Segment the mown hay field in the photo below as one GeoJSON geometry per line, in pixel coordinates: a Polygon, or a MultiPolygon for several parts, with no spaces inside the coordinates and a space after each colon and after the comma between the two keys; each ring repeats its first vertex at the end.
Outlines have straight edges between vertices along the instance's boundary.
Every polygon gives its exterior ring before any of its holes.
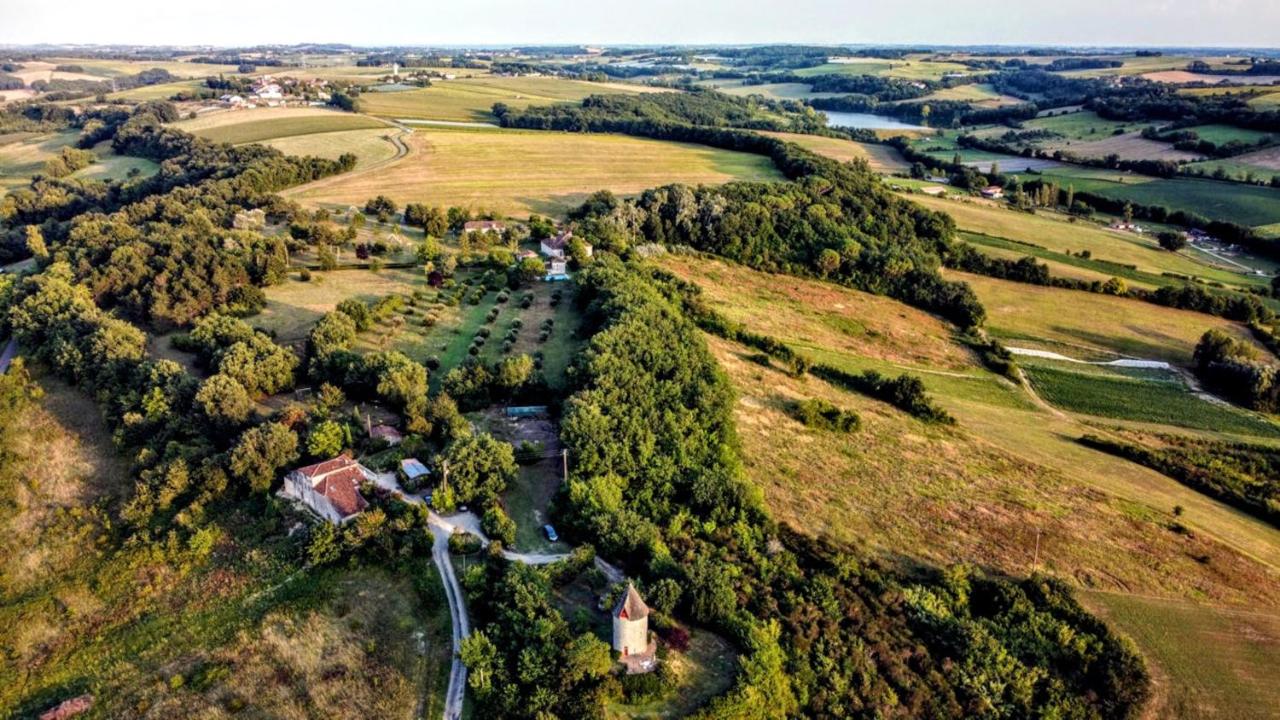
{"type": "Polygon", "coordinates": [[[360,98],[360,110],[371,115],[399,119],[415,119],[463,122],[494,122],[491,109],[495,103],[502,103],[514,108],[578,101],[591,95],[628,94],[661,90],[638,85],[615,83],[598,83],[546,77],[538,78],[484,77],[437,81],[430,87],[396,92],[364,93],[360,98]]]}
{"type": "Polygon", "coordinates": [[[373,173],[355,172],[292,189],[285,195],[314,204],[343,206],[362,203],[381,193],[400,203],[413,202],[482,209],[504,215],[559,214],[583,201],[591,193],[604,188],[623,195],[670,183],[721,183],[733,180],[778,180],[782,177],[766,157],[685,144],[615,135],[455,128],[417,128],[407,139],[409,155],[373,173]]]}
{"type": "Polygon", "coordinates": [[[854,159],[865,159],[873,170],[880,173],[905,172],[910,166],[897,150],[891,146],[812,135],[793,133],[763,131],[762,134],[797,144],[809,150],[842,162],[847,162],[854,159]]]}
{"type": "Polygon", "coordinates": [[[1275,708],[1280,707],[1280,684],[1275,682],[1275,670],[1280,667],[1280,612],[1265,608],[1241,608],[1105,592],[1084,592],[1083,602],[1134,641],[1153,673],[1154,698],[1148,712],[1149,717],[1192,718],[1229,718],[1243,720],[1263,720],[1275,717],[1275,708]]]}
{"type": "Polygon", "coordinates": [[[1087,251],[1095,259],[1135,266],[1139,270],[1157,275],[1167,272],[1240,286],[1258,285],[1267,280],[1198,261],[1182,253],[1171,253],[1160,248],[1153,236],[1116,231],[1085,221],[1072,222],[1061,214],[1040,211],[1033,215],[1006,206],[968,199],[960,201],[942,199],[921,195],[912,195],[911,200],[931,209],[946,213],[955,219],[958,229],[1031,244],[1059,253],[1069,254],[1087,251]]]}
{"type": "Polygon", "coordinates": [[[947,278],[965,281],[971,286],[987,310],[987,329],[1008,344],[1055,351],[1077,359],[1113,359],[1117,356],[1164,361],[1189,366],[1195,345],[1204,332],[1212,328],[1219,329],[1241,338],[1250,337],[1248,332],[1241,324],[1195,312],[1164,307],[1133,299],[1020,283],[953,271],[945,271],[947,278]]]}
{"type": "Polygon", "coordinates": [[[290,155],[311,156],[334,159],[345,153],[354,153],[357,157],[355,172],[390,160],[396,156],[397,148],[393,138],[399,131],[391,128],[379,127],[373,128],[285,136],[262,141],[262,143],[290,155]]]}
{"type": "Polygon", "coordinates": [[[73,147],[79,134],[73,131],[51,134],[14,134],[13,141],[0,144],[0,193],[27,184],[32,175],[40,171],[46,161],[52,158],[65,147],[73,147]]]}
{"type": "Polygon", "coordinates": [[[214,141],[240,144],[308,134],[386,127],[386,122],[361,115],[317,108],[259,108],[248,110],[233,110],[206,114],[200,117],[175,123],[175,127],[214,141]]]}

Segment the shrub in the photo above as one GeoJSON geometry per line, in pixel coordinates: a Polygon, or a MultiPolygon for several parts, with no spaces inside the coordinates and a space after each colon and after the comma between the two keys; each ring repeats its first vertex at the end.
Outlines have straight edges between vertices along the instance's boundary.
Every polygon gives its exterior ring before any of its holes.
{"type": "Polygon", "coordinates": [[[480,538],[473,534],[466,532],[456,532],[451,535],[448,542],[450,552],[457,555],[470,555],[480,551],[482,544],[480,538]]]}
{"type": "Polygon", "coordinates": [[[860,423],[858,416],[854,412],[843,410],[822,399],[808,399],[793,404],[791,408],[791,414],[798,420],[806,426],[818,429],[845,432],[852,432],[857,429],[860,423]]]}

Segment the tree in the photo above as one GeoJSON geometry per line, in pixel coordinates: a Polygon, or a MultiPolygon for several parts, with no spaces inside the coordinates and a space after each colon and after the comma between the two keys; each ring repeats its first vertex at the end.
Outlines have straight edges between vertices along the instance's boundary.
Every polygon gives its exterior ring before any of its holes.
{"type": "Polygon", "coordinates": [[[839,269],[841,261],[840,253],[830,248],[824,248],[819,254],[817,265],[820,272],[824,277],[828,277],[834,273],[839,269]]]}
{"type": "Polygon", "coordinates": [[[327,245],[322,245],[317,248],[317,256],[319,269],[329,271],[336,269],[338,265],[337,257],[332,248],[327,245]]]}
{"type": "Polygon", "coordinates": [[[28,252],[36,259],[40,261],[48,260],[49,252],[42,233],[39,227],[32,225],[27,225],[25,231],[25,245],[28,252]]]}
{"type": "Polygon", "coordinates": [[[369,329],[373,323],[373,316],[368,306],[362,301],[356,298],[349,298],[337,304],[336,310],[345,314],[351,319],[357,332],[363,332],[369,329]]]}
{"type": "Polygon", "coordinates": [[[331,420],[325,420],[313,426],[307,436],[307,452],[314,458],[328,458],[338,455],[350,442],[350,431],[344,424],[331,420]]]}
{"type": "Polygon", "coordinates": [[[251,396],[275,394],[294,386],[294,373],[298,364],[298,358],[294,353],[278,345],[262,334],[255,333],[250,340],[237,342],[221,354],[218,364],[218,372],[236,379],[251,396]]]}
{"type": "Polygon", "coordinates": [[[270,422],[245,431],[230,454],[230,467],[234,476],[248,483],[253,492],[265,492],[269,490],[280,469],[297,459],[298,453],[298,439],[296,434],[282,423],[270,422]]]}
{"type": "Polygon", "coordinates": [[[1123,208],[1123,216],[1125,224],[1132,224],[1134,217],[1134,209],[1131,203],[1126,202],[1123,208]]]}
{"type": "Polygon", "coordinates": [[[485,512],[482,519],[482,528],[487,536],[495,540],[502,542],[504,546],[510,546],[515,543],[516,535],[516,524],[507,514],[499,503],[493,503],[485,512]]]}
{"type": "Polygon", "coordinates": [[[394,352],[380,353],[369,358],[367,366],[376,373],[377,382],[376,389],[378,395],[395,408],[401,410],[412,407],[419,413],[425,406],[428,376],[426,368],[402,353],[394,352]]]}
{"type": "Polygon", "coordinates": [[[500,493],[504,492],[517,471],[513,448],[510,444],[497,440],[488,434],[481,433],[453,441],[447,448],[443,456],[449,467],[449,480],[460,504],[478,501],[486,504],[494,501],[500,493]]]}
{"type": "Polygon", "coordinates": [[[535,257],[528,257],[521,260],[517,265],[514,273],[514,277],[517,281],[517,285],[524,286],[532,283],[543,277],[546,272],[545,266],[542,261],[535,257]]]}
{"type": "Polygon", "coordinates": [[[513,393],[528,382],[532,376],[534,369],[533,359],[528,354],[521,354],[516,356],[506,358],[499,363],[496,369],[495,379],[498,386],[508,393],[513,393]]]}
{"type": "Polygon", "coordinates": [[[388,197],[384,195],[379,195],[367,201],[364,210],[365,213],[375,215],[382,222],[389,222],[398,209],[398,205],[388,197]]]}
{"type": "Polygon", "coordinates": [[[309,349],[311,355],[322,360],[334,352],[341,350],[349,349],[354,343],[357,333],[355,324],[351,317],[345,313],[334,311],[323,315],[313,328],[308,337],[309,349]]]}
{"type": "Polygon", "coordinates": [[[220,429],[227,429],[237,427],[247,421],[253,410],[253,402],[248,393],[238,381],[228,375],[216,374],[204,380],[195,396],[196,405],[210,422],[220,429]]]}
{"type": "Polygon", "coordinates": [[[423,264],[436,261],[441,257],[442,253],[439,241],[434,236],[428,236],[424,240],[415,250],[415,255],[418,262],[423,264]]]}
{"type": "Polygon", "coordinates": [[[1182,233],[1170,231],[1163,231],[1158,233],[1157,238],[1160,246],[1165,249],[1172,252],[1176,252],[1186,247],[1187,243],[1187,239],[1182,233]]]}

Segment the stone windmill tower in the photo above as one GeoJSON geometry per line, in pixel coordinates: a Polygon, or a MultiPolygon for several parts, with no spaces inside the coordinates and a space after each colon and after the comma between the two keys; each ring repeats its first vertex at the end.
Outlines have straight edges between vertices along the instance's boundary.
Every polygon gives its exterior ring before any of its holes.
{"type": "Polygon", "coordinates": [[[612,613],[613,649],[618,652],[625,658],[629,656],[645,654],[649,648],[648,619],[649,609],[632,584],[628,583],[627,587],[612,613]]]}

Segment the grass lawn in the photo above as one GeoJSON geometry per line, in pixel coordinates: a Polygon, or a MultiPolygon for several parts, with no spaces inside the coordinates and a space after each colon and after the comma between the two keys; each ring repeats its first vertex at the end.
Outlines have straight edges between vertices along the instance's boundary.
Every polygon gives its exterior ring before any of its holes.
{"type": "Polygon", "coordinates": [[[979,107],[999,107],[1012,104],[1017,104],[1025,102],[1018,98],[998,93],[991,84],[979,83],[970,83],[942,89],[916,100],[902,102],[931,101],[960,101],[969,102],[979,107]]]}
{"type": "Polygon", "coordinates": [[[398,150],[390,138],[398,131],[382,127],[374,128],[295,135],[265,140],[263,144],[276,148],[289,155],[312,156],[334,159],[345,153],[354,153],[358,158],[355,171],[363,170],[393,158],[398,150]]]}
{"type": "Polygon", "coordinates": [[[1153,670],[1155,694],[1150,711],[1152,717],[1182,718],[1225,718],[1255,720],[1274,717],[1274,709],[1280,706],[1280,684],[1275,683],[1275,672],[1280,666],[1280,612],[1256,608],[1233,608],[1114,593],[1087,592],[1083,596],[1084,603],[1133,640],[1153,670]]]}
{"type": "Polygon", "coordinates": [[[1195,312],[1164,307],[1136,300],[1058,288],[1037,286],[947,270],[947,278],[965,281],[972,287],[987,310],[987,329],[1008,344],[1051,350],[1079,359],[1113,359],[1117,355],[1189,365],[1195,344],[1207,329],[1218,328],[1243,339],[1250,335],[1241,324],[1195,312]]]}
{"type": "Polygon", "coordinates": [[[238,75],[238,66],[234,65],[197,63],[181,61],[142,60],[138,61],[105,59],[58,58],[48,58],[51,64],[68,64],[81,66],[86,74],[107,78],[135,75],[144,70],[153,69],[163,69],[175,76],[183,78],[199,78],[221,74],[238,75]]]}
{"type": "Polygon", "coordinates": [[[16,141],[0,145],[0,192],[27,185],[34,174],[39,173],[45,162],[53,157],[65,147],[74,146],[79,132],[70,131],[58,133],[28,136],[16,141]]]}
{"type": "Polygon", "coordinates": [[[737,653],[729,642],[709,631],[691,628],[689,646],[686,652],[671,651],[663,661],[673,665],[679,680],[666,696],[643,704],[633,705],[618,702],[610,703],[606,708],[606,716],[612,720],[650,720],[661,718],[686,717],[731,687],[739,669],[737,653]]]}
{"type": "Polygon", "coordinates": [[[1072,140],[1099,140],[1113,134],[1118,130],[1126,130],[1141,129],[1144,124],[1116,121],[1103,118],[1091,111],[1078,112],[1033,119],[1023,123],[1029,129],[1040,129],[1052,131],[1072,140]]]}
{"type": "Polygon", "coordinates": [[[140,177],[147,177],[158,171],[159,167],[156,163],[144,158],[109,154],[101,157],[96,163],[73,174],[75,178],[99,180],[122,180],[128,178],[131,171],[137,170],[140,177]]]}
{"type": "Polygon", "coordinates": [[[670,182],[719,183],[737,179],[780,180],[781,176],[766,157],[705,147],[617,135],[450,128],[418,128],[406,139],[411,150],[406,157],[372,173],[350,173],[288,190],[285,195],[304,202],[342,206],[360,204],[376,194],[385,194],[400,203],[413,202],[484,209],[503,215],[525,216],[532,212],[557,216],[600,188],[625,195],[670,182]]]}
{"type": "Polygon", "coordinates": [[[214,141],[240,144],[308,134],[385,127],[385,123],[365,116],[317,108],[260,108],[258,109],[212,113],[190,120],[180,121],[174,125],[179,128],[214,141]]]}
{"type": "Polygon", "coordinates": [[[864,545],[887,556],[943,564],[972,561],[1018,575],[1032,571],[1036,536],[1041,534],[1040,568],[1077,585],[1239,601],[1258,598],[1280,606],[1280,591],[1270,579],[1270,569],[1232,549],[1207,531],[1189,539],[1168,530],[1169,508],[1182,503],[1198,528],[1227,521],[1256,547],[1265,548],[1280,532],[1219,504],[1157,473],[1081,447],[1073,441],[1087,430],[1078,421],[1054,415],[1029,404],[1012,408],[978,396],[962,397],[946,385],[930,384],[930,392],[960,419],[957,429],[927,425],[877,402],[807,376],[799,378],[752,361],[753,350],[714,338],[707,339],[738,393],[735,417],[748,477],[762,489],[769,509],[776,518],[804,531],[864,545]],[[852,434],[815,430],[796,421],[787,410],[791,402],[815,397],[860,414],[861,427],[852,434]],[[1196,561],[1188,553],[1212,555],[1211,568],[1196,561]]]}
{"type": "Polygon", "coordinates": [[[1176,210],[1186,210],[1209,218],[1234,222],[1250,226],[1259,226],[1280,222],[1280,189],[1246,185],[1196,178],[1134,179],[1119,183],[1097,177],[1097,173],[1083,173],[1073,168],[1046,171],[1045,176],[1058,177],[1063,185],[1070,183],[1079,191],[1087,191],[1120,201],[1129,201],[1136,204],[1161,205],[1176,210]]]}
{"type": "Polygon", "coordinates": [[[1196,277],[1237,286],[1264,285],[1269,279],[1194,260],[1185,253],[1171,253],[1160,248],[1154,236],[1114,231],[1089,221],[1072,221],[1062,214],[1043,211],[1032,214],[1014,209],[1006,205],[970,200],[956,201],[912,194],[911,199],[933,210],[944,212],[952,216],[961,230],[1034,245],[1056,253],[1070,254],[1088,251],[1093,259],[1134,266],[1139,271],[1158,276],[1165,272],[1196,277]]]}
{"type": "Polygon", "coordinates": [[[765,131],[761,133],[789,142],[795,143],[809,150],[842,162],[846,162],[856,159],[865,159],[873,170],[880,173],[904,172],[909,169],[909,165],[895,148],[890,146],[803,134],[765,131]]]}
{"type": "Polygon", "coordinates": [[[1109,418],[1250,435],[1280,437],[1280,427],[1255,414],[1202,399],[1192,394],[1178,376],[1166,372],[1164,378],[1145,378],[1127,377],[1118,373],[1106,373],[1068,368],[1059,363],[1030,362],[1023,358],[1021,364],[1036,391],[1048,402],[1066,411],[1109,418]]]}
{"type": "Polygon", "coordinates": [[[1126,266],[1097,260],[1080,258],[1074,255],[1050,251],[1037,246],[965,231],[960,231],[959,238],[974,245],[987,255],[1006,259],[1015,260],[1030,256],[1047,265],[1053,277],[1063,277],[1087,281],[1105,282],[1113,277],[1121,277],[1132,287],[1142,287],[1150,289],[1165,285],[1180,284],[1174,279],[1134,270],[1126,266]]]}
{"type": "Polygon", "coordinates": [[[556,78],[525,78],[483,77],[436,81],[431,87],[400,92],[366,93],[360,97],[360,110],[371,115],[400,119],[418,119],[472,122],[495,122],[490,110],[495,103],[503,103],[514,108],[579,101],[588,96],[619,93],[630,94],[654,90],[645,86],[616,83],[597,83],[556,78]]]}
{"type": "Polygon", "coordinates": [[[1267,132],[1220,124],[1210,124],[1188,127],[1187,130],[1194,132],[1202,139],[1221,145],[1235,141],[1252,144],[1264,139],[1271,138],[1273,134],[1267,132]]]}
{"type": "Polygon", "coordinates": [[[370,304],[387,295],[394,293],[405,294],[426,286],[426,279],[420,269],[386,269],[375,272],[367,270],[352,269],[313,273],[311,281],[301,282],[294,273],[284,283],[266,288],[267,305],[263,312],[248,319],[253,326],[275,333],[278,343],[287,344],[304,341],[317,320],[346,298],[357,298],[370,304]]]}

